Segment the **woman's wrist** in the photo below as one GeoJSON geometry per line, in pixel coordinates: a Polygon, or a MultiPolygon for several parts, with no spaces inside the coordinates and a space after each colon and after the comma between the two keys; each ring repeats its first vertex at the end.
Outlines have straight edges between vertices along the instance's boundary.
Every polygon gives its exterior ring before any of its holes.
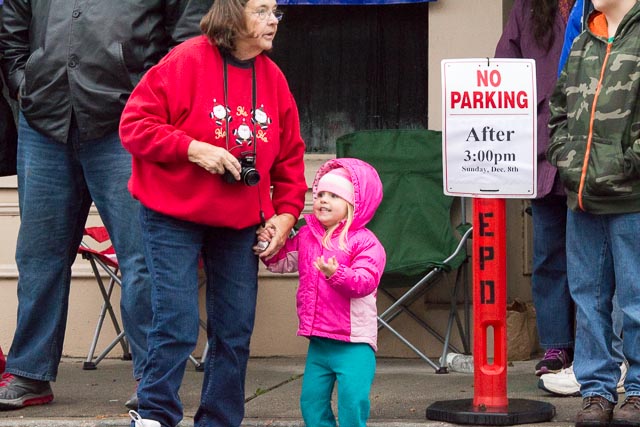
{"type": "Polygon", "coordinates": [[[297,220],[292,214],[288,213],[284,213],[280,214],[277,214],[275,219],[281,229],[285,231],[285,234],[287,237],[295,225],[297,220]]]}

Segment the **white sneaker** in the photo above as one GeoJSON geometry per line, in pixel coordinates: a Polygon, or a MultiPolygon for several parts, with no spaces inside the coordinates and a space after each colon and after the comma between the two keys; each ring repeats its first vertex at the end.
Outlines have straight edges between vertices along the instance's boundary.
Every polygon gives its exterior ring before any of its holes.
{"type": "Polygon", "coordinates": [[[139,414],[135,411],[130,409],[129,414],[131,418],[134,422],[135,427],[161,427],[161,426],[160,422],[154,420],[146,419],[141,418],[139,414]]]}
{"type": "MultiPolygon", "coordinates": [[[[563,369],[557,373],[542,374],[538,382],[538,388],[559,396],[580,396],[580,385],[576,379],[573,369],[573,364],[570,367],[563,369]]],[[[620,379],[617,385],[617,389],[618,393],[624,393],[624,383],[627,373],[628,368],[626,362],[625,362],[620,365],[621,374],[620,379]]]]}

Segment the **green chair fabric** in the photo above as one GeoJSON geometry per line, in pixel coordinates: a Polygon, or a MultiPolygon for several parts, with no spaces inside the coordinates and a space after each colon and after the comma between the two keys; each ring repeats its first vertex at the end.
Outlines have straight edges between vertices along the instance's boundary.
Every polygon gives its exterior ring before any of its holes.
{"type": "MultiPolygon", "coordinates": [[[[368,226],[380,240],[387,252],[387,262],[380,286],[382,290],[394,288],[409,288],[412,297],[398,305],[403,309],[407,309],[411,302],[426,292],[433,281],[441,274],[458,268],[467,258],[465,241],[470,234],[470,226],[464,225],[457,232],[452,224],[451,213],[454,198],[443,194],[442,153],[442,136],[440,131],[416,129],[398,130],[384,130],[360,131],[339,137],[336,142],[337,157],[354,157],[366,161],[377,169],[383,184],[384,197],[374,217],[368,226]]],[[[449,347],[450,329],[442,336],[427,325],[426,329],[449,347]]],[[[384,328],[400,312],[385,313],[380,321],[384,328]]]]}

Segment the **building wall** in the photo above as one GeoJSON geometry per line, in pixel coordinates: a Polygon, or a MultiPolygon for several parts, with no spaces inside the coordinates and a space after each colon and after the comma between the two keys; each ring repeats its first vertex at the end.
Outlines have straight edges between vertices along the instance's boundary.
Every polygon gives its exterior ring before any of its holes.
{"type": "MultiPolygon", "coordinates": [[[[441,129],[440,61],[445,58],[478,57],[492,56],[502,28],[503,16],[512,0],[440,0],[430,4],[429,21],[429,70],[425,78],[429,78],[429,128],[441,129]]],[[[256,326],[251,351],[254,356],[303,355],[306,351],[306,340],[295,336],[297,321],[295,311],[295,295],[297,280],[295,275],[279,276],[261,270],[256,326]]],[[[14,260],[15,246],[19,224],[19,214],[15,177],[0,178],[0,301],[0,345],[6,351],[10,345],[15,324],[17,307],[16,284],[18,275],[14,260]]],[[[73,268],[68,325],[63,354],[68,356],[85,357],[91,341],[102,301],[87,261],[79,258],[73,268]]],[[[508,201],[508,253],[513,255],[508,260],[508,300],[516,297],[531,301],[529,278],[530,260],[530,225],[527,217],[523,214],[525,203],[521,201],[508,201]]],[[[440,330],[444,330],[447,321],[448,289],[453,279],[449,278],[436,285],[433,296],[417,302],[413,307],[440,330]]],[[[442,349],[439,343],[403,317],[398,317],[397,329],[411,337],[430,355],[438,355],[442,349]]],[[[413,353],[387,332],[382,331],[379,338],[379,356],[414,357],[413,353]]],[[[306,160],[308,184],[321,163],[331,155],[308,155],[306,160]]],[[[106,321],[98,349],[110,342],[116,334],[106,321]]],[[[96,225],[101,223],[96,211],[92,209],[88,224],[96,225]]],[[[389,301],[383,295],[379,299],[380,311],[389,305],[389,301]]],[[[112,298],[115,303],[120,299],[117,288],[112,298]]],[[[109,355],[116,357],[121,353],[117,348],[109,355]]],[[[461,345],[458,337],[454,336],[454,344],[461,345]]],[[[310,206],[310,195],[308,194],[306,211],[310,206]]],[[[199,351],[203,347],[202,333],[199,351]]]]}

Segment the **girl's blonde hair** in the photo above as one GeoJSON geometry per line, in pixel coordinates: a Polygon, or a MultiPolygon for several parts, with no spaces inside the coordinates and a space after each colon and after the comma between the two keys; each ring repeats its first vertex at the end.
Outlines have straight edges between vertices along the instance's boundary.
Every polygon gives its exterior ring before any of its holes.
{"type": "MultiPolygon", "coordinates": [[[[347,212],[346,221],[344,222],[344,226],[339,236],[339,247],[344,251],[348,250],[347,249],[348,238],[347,235],[354,218],[354,206],[347,202],[347,212]]],[[[323,237],[322,242],[323,246],[328,249],[333,249],[333,246],[331,240],[334,231],[335,231],[342,221],[326,229],[325,233],[323,237]]]]}

